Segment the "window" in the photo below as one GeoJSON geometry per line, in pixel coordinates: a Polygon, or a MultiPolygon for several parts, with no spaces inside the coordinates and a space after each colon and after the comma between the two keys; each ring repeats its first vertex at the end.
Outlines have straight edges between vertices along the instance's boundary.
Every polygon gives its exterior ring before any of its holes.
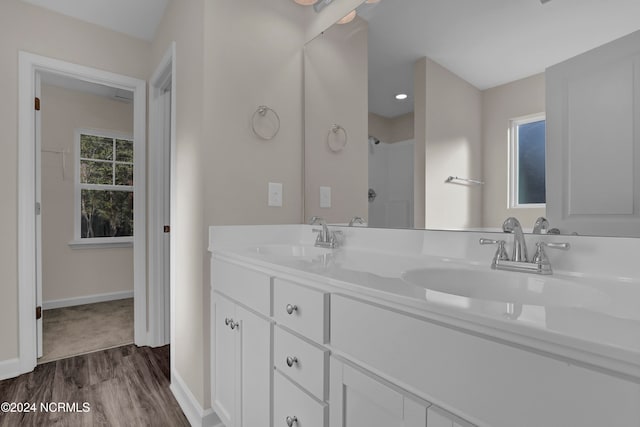
{"type": "Polygon", "coordinates": [[[75,243],[96,243],[94,244],[132,242],[133,231],[133,194],[134,148],[132,137],[93,131],[80,130],[76,132],[75,219],[75,243]]]}
{"type": "Polygon", "coordinates": [[[509,169],[510,197],[509,207],[513,208],[522,207],[545,207],[546,199],[545,170],[545,114],[537,114],[511,120],[510,133],[510,165],[509,169]]]}

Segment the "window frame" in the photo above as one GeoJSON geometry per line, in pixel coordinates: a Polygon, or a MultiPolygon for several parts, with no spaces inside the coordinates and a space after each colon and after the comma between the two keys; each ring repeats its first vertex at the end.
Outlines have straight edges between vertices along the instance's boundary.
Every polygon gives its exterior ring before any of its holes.
{"type": "MultiPolygon", "coordinates": [[[[521,204],[518,202],[519,198],[518,173],[519,169],[518,136],[518,126],[540,121],[545,121],[546,128],[546,112],[540,112],[510,119],[509,122],[508,142],[509,146],[508,183],[508,209],[523,209],[546,208],[546,203],[541,203],[521,204]]],[[[546,133],[545,135],[545,160],[546,158],[546,133]]]]}
{"type": "MultiPolygon", "coordinates": [[[[86,128],[79,128],[74,131],[74,236],[73,240],[69,242],[69,246],[73,249],[111,247],[132,247],[135,233],[131,236],[82,238],[81,233],[82,222],[81,211],[81,195],[83,189],[91,190],[110,191],[123,191],[133,193],[135,198],[135,185],[128,186],[116,185],[92,184],[84,184],[80,182],[81,148],[81,135],[87,135],[113,139],[115,144],[115,139],[126,140],[134,144],[134,155],[133,162],[124,162],[122,163],[132,164],[135,172],[135,145],[133,135],[114,131],[109,131],[86,128]]],[[[113,160],[106,162],[115,163],[120,163],[115,160],[115,151],[113,160]]]]}

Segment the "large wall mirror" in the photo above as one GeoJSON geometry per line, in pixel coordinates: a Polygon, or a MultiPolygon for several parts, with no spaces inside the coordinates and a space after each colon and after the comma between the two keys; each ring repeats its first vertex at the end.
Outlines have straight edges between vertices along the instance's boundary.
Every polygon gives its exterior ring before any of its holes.
{"type": "Polygon", "coordinates": [[[347,223],[353,216],[365,217],[371,227],[465,230],[499,230],[504,219],[512,215],[520,219],[524,228],[532,229],[535,219],[546,214],[545,189],[557,183],[545,181],[545,69],[640,29],[640,2],[628,0],[554,0],[543,2],[537,0],[368,0],[358,7],[354,16],[344,18],[305,45],[305,217],[320,216],[333,223],[347,223]]]}

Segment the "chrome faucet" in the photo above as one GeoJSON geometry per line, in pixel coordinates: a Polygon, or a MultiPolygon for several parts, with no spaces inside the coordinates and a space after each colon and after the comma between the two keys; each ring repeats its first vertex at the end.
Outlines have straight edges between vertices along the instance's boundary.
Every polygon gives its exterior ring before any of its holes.
{"type": "Polygon", "coordinates": [[[348,226],[350,227],[354,226],[354,224],[366,225],[366,220],[363,218],[358,216],[354,216],[349,222],[348,226]]]}
{"type": "Polygon", "coordinates": [[[534,224],[533,230],[533,234],[560,234],[559,228],[549,228],[550,226],[549,221],[544,217],[538,217],[534,224]]]}
{"type": "Polygon", "coordinates": [[[318,235],[315,242],[315,246],[320,247],[333,249],[338,247],[339,243],[336,237],[336,232],[329,230],[325,220],[322,217],[315,216],[310,219],[310,225],[319,225],[322,227],[319,229],[312,229],[312,231],[318,233],[318,235]]]}
{"type": "Polygon", "coordinates": [[[539,217],[535,222],[533,229],[533,233],[536,234],[545,234],[548,232],[549,228],[549,221],[544,217],[539,217]]]}
{"type": "MultiPolygon", "coordinates": [[[[494,244],[499,245],[491,264],[491,269],[527,272],[547,275],[552,273],[550,262],[544,250],[545,247],[560,249],[569,249],[569,243],[561,243],[539,242],[536,244],[537,248],[536,252],[531,262],[528,261],[526,244],[520,223],[515,217],[511,217],[503,222],[503,231],[514,234],[514,242],[511,260],[507,255],[504,240],[496,240],[481,238],[479,242],[481,245],[494,244]]],[[[542,220],[546,221],[543,217],[542,220]]]]}
{"type": "Polygon", "coordinates": [[[504,222],[502,227],[504,232],[510,233],[514,233],[514,240],[512,252],[511,261],[520,262],[527,262],[528,260],[527,249],[523,231],[520,223],[517,218],[513,217],[508,217],[504,222]]]}

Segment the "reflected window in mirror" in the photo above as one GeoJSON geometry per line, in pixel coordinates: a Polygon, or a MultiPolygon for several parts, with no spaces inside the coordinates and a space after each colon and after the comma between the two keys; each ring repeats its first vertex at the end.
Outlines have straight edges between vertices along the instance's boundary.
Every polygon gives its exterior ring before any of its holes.
{"type": "Polygon", "coordinates": [[[545,115],[541,113],[523,117],[515,118],[510,121],[509,141],[511,154],[509,167],[510,179],[510,208],[536,208],[545,207],[546,199],[545,168],[545,115]]]}

